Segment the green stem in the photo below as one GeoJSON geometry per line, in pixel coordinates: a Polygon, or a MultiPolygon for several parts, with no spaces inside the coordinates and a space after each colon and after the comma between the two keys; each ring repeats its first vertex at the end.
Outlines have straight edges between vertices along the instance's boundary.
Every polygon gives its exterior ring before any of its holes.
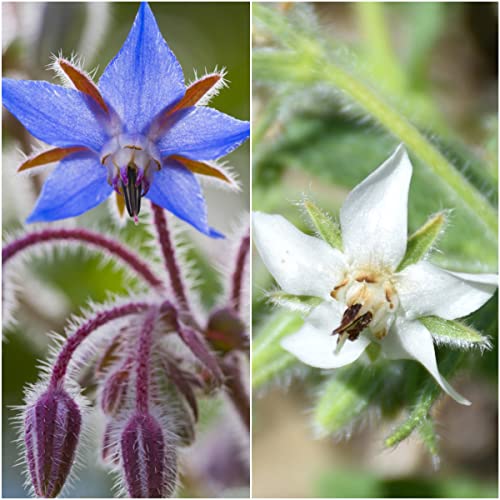
{"type": "Polygon", "coordinates": [[[421,159],[429,168],[446,182],[464,202],[468,207],[496,237],[498,225],[496,212],[487,201],[447,160],[406,118],[398,114],[391,106],[387,104],[373,91],[358,81],[346,71],[330,62],[328,66],[323,66],[324,75],[328,81],[342,90],[358,103],[421,159]]]}
{"type": "Polygon", "coordinates": [[[378,63],[372,68],[378,72],[377,76],[384,79],[386,83],[397,92],[401,92],[405,84],[405,76],[401,69],[391,45],[388,28],[384,11],[384,4],[376,2],[360,2],[355,4],[355,9],[363,38],[365,50],[369,59],[378,63]]]}
{"type": "Polygon", "coordinates": [[[288,66],[301,67],[302,78],[322,80],[341,90],[381,124],[393,135],[401,141],[437,175],[442,178],[467,207],[474,216],[489,230],[490,236],[496,240],[498,225],[496,212],[483,195],[470,184],[466,179],[416,127],[366,84],[360,81],[329,56],[322,45],[304,27],[298,27],[291,23],[274,9],[254,4],[254,16],[258,22],[265,26],[290,49],[288,66]]]}

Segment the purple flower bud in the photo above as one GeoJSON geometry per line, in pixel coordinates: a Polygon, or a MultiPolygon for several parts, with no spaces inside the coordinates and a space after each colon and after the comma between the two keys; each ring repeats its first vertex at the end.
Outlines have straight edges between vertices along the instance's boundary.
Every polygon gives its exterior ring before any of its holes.
{"type": "Polygon", "coordinates": [[[27,464],[35,494],[40,497],[56,497],[60,492],[68,476],[74,462],[75,454],[81,427],[81,413],[76,403],[68,393],[61,388],[50,388],[41,395],[35,403],[27,408],[25,418],[25,439],[27,464]]]}
{"type": "Polygon", "coordinates": [[[177,474],[176,451],[173,444],[167,439],[160,425],[151,414],[136,412],[130,418],[121,435],[121,454],[127,492],[130,497],[141,498],[161,498],[170,497],[174,492],[177,474]]]}
{"type": "Polygon", "coordinates": [[[129,386],[130,374],[129,370],[125,368],[120,368],[109,376],[106,380],[104,384],[101,396],[101,406],[104,413],[111,416],[116,415],[125,404],[129,386]]]}
{"type": "Polygon", "coordinates": [[[224,308],[216,311],[210,316],[205,334],[205,336],[212,348],[218,352],[223,354],[235,350],[247,350],[249,346],[249,338],[244,324],[238,316],[236,312],[230,308],[224,308]]]}

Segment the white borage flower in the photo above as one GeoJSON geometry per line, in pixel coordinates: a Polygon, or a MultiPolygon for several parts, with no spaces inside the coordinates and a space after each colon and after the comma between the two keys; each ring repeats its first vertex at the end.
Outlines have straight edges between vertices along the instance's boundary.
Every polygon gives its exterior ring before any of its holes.
{"type": "Polygon", "coordinates": [[[457,393],[439,373],[431,334],[418,319],[427,316],[436,316],[448,320],[466,316],[479,308],[491,298],[497,286],[497,276],[489,274],[469,274],[449,272],[425,261],[412,264],[398,272],[398,267],[405,255],[407,244],[407,205],[412,166],[403,146],[399,146],[389,159],[373,172],[349,194],[340,212],[343,252],[331,246],[322,240],[302,233],[281,216],[254,212],[254,241],[265,265],[283,290],[289,294],[316,297],[323,300],[310,314],[302,328],[296,333],[283,339],[281,346],[307,364],[317,368],[329,369],[341,367],[357,360],[371,343],[379,344],[382,355],[390,359],[412,359],[418,361],[427,369],[444,391],[460,403],[468,405],[469,401],[457,393]]]}

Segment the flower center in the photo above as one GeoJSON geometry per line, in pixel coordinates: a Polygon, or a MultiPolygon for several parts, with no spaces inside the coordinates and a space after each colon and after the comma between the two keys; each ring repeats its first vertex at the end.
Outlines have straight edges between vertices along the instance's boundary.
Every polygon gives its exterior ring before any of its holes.
{"type": "Polygon", "coordinates": [[[356,270],[346,276],[342,282],[334,288],[330,294],[337,301],[345,303],[347,307],[344,313],[340,324],[331,334],[339,334],[338,343],[342,343],[347,339],[352,341],[356,340],[364,329],[369,327],[371,332],[376,339],[380,340],[384,338],[392,325],[395,318],[395,313],[399,305],[399,300],[390,276],[381,272],[365,271],[356,270]]]}
{"type": "Polygon", "coordinates": [[[141,208],[141,198],[148,192],[154,171],[161,169],[161,161],[159,152],[152,142],[142,136],[121,134],[107,143],[101,152],[101,162],[108,170],[108,182],[118,194],[124,197],[128,214],[136,220],[141,208]]]}

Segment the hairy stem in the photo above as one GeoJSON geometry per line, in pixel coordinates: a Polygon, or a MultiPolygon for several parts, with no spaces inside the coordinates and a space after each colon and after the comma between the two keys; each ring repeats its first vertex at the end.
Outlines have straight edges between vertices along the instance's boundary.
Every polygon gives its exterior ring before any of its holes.
{"type": "Polygon", "coordinates": [[[164,291],[164,285],[160,279],[156,276],[151,268],[144,261],[122,244],[101,234],[84,229],[79,228],[77,229],[46,229],[29,233],[11,242],[4,247],[2,253],[2,265],[5,265],[9,260],[20,252],[40,244],[58,241],[68,241],[72,242],[85,243],[94,247],[104,250],[117,257],[154,288],[160,291],[164,291]]]}
{"type": "Polygon", "coordinates": [[[152,334],[155,322],[158,315],[158,308],[155,307],[150,309],[146,316],[139,336],[137,352],[138,352],[137,363],[136,394],[136,407],[139,412],[144,413],[148,413],[149,409],[149,376],[152,340],[152,334]]]}
{"type": "Polygon", "coordinates": [[[148,309],[152,306],[145,302],[134,302],[99,312],[96,316],[82,324],[66,341],[62,348],[54,365],[50,381],[51,387],[56,387],[62,383],[73,355],[76,350],[89,335],[100,327],[109,322],[132,314],[136,314],[148,309]]]}
{"type": "Polygon", "coordinates": [[[355,70],[351,67],[347,67],[345,62],[340,62],[335,59],[336,55],[326,52],[323,45],[316,40],[316,33],[301,26],[299,27],[275,10],[259,4],[253,4],[253,11],[256,22],[266,27],[271,34],[290,50],[282,51],[281,63],[288,68],[296,68],[290,75],[297,80],[302,79],[310,83],[324,82],[338,89],[384,127],[388,132],[401,141],[437,175],[446,182],[449,187],[464,203],[472,215],[487,228],[489,239],[496,239],[498,226],[497,213],[480,191],[471,184],[420,131],[420,130],[370,86],[354,74],[355,70]]]}
{"type": "Polygon", "coordinates": [[[225,385],[228,391],[228,394],[243,423],[248,430],[250,430],[250,400],[248,391],[243,381],[244,380],[242,363],[242,359],[235,354],[229,354],[222,360],[221,365],[222,370],[225,376],[225,385]]]}
{"type": "Polygon", "coordinates": [[[171,285],[179,306],[187,312],[189,312],[189,306],[182,275],[181,270],[178,264],[174,247],[163,208],[162,208],[153,203],[152,204],[153,219],[155,224],[162,253],[164,260],[170,279],[171,285]]]}
{"type": "Polygon", "coordinates": [[[248,262],[248,257],[250,245],[250,236],[248,232],[241,240],[236,260],[235,268],[231,278],[231,294],[230,298],[232,306],[236,312],[240,312],[243,287],[243,279],[245,268],[248,262]]]}

